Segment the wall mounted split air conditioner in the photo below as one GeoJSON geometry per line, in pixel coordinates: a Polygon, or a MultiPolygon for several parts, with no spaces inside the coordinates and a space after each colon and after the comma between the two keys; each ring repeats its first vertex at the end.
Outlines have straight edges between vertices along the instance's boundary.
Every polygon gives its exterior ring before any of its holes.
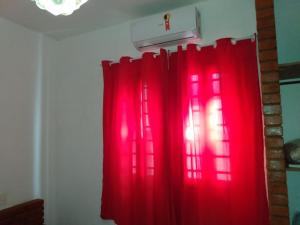
{"type": "Polygon", "coordinates": [[[192,42],[196,42],[200,40],[200,14],[197,8],[190,6],[157,14],[143,18],[131,24],[131,39],[134,46],[140,51],[152,50],[163,47],[180,44],[188,43],[192,42]]]}

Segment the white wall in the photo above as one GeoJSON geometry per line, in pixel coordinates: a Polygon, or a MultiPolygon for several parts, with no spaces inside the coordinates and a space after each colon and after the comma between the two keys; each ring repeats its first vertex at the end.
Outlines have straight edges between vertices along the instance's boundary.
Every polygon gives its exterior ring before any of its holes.
{"type": "Polygon", "coordinates": [[[38,166],[34,161],[36,156],[35,151],[37,146],[36,143],[37,140],[35,135],[36,129],[34,125],[37,120],[36,113],[37,106],[36,89],[38,78],[40,75],[39,67],[40,63],[39,57],[41,36],[37,33],[31,31],[0,18],[0,194],[6,195],[6,203],[0,205],[1,209],[21,202],[29,200],[40,195],[40,186],[38,182],[39,170],[38,166]]]}
{"type": "Polygon", "coordinates": [[[0,128],[0,209],[6,208],[36,198],[42,198],[46,200],[45,204],[46,222],[55,220],[50,215],[54,205],[55,196],[55,180],[50,181],[48,178],[53,175],[55,168],[54,160],[54,142],[50,142],[48,137],[52,134],[54,125],[49,123],[51,116],[55,116],[53,110],[50,106],[52,102],[49,92],[49,88],[53,83],[55,78],[54,74],[56,69],[55,63],[56,55],[56,41],[8,21],[0,18],[0,128]],[[1,202],[4,196],[5,201],[1,202]]]}
{"type": "Polygon", "coordinates": [[[297,138],[300,138],[300,125],[299,127],[300,119],[300,106],[299,102],[300,96],[300,84],[290,84],[288,85],[281,85],[282,110],[284,135],[285,142],[287,142],[297,138]]]}
{"type": "MultiPolygon", "coordinates": [[[[102,172],[102,105],[103,85],[100,61],[104,59],[117,59],[121,56],[128,55],[135,57],[139,55],[130,42],[129,29],[129,22],[120,25],[66,39],[58,43],[57,66],[57,75],[49,87],[51,103],[50,110],[54,114],[49,116],[49,123],[55,126],[49,137],[49,141],[54,149],[48,150],[56,152],[50,163],[55,169],[54,173],[49,177],[50,183],[55,183],[55,206],[51,215],[57,223],[47,224],[51,225],[88,225],[111,224],[103,221],[99,218],[102,172]]],[[[255,0],[211,0],[197,3],[202,15],[202,30],[204,42],[210,42],[221,37],[243,37],[252,34],[256,31],[255,0]]]]}
{"type": "Polygon", "coordinates": [[[54,106],[54,99],[52,94],[51,96],[52,90],[49,88],[55,86],[56,79],[57,49],[57,42],[51,38],[43,37],[42,42],[43,50],[41,56],[42,65],[41,63],[42,78],[40,81],[40,92],[41,96],[40,103],[41,116],[40,131],[40,146],[41,152],[40,156],[41,170],[40,169],[41,177],[41,195],[45,202],[45,224],[56,224],[54,211],[56,206],[55,202],[56,196],[56,179],[50,179],[55,177],[56,171],[56,130],[55,132],[56,124],[56,108],[51,106],[54,106]]]}
{"type": "MultiPolygon", "coordinates": [[[[280,64],[291,63],[300,61],[300,44],[299,46],[300,38],[300,0],[275,0],[274,3],[275,9],[277,42],[278,54],[278,60],[280,64]]],[[[299,117],[300,113],[300,106],[299,102],[300,94],[300,84],[289,85],[281,86],[282,109],[284,136],[284,141],[286,142],[300,137],[300,125],[299,127],[300,119],[299,117]]],[[[287,178],[289,201],[289,206],[291,222],[295,212],[300,210],[300,196],[299,192],[300,188],[300,172],[287,171],[287,178]]]]}
{"type": "MultiPolygon", "coordinates": [[[[291,84],[287,85],[282,85],[281,88],[282,107],[283,113],[282,111],[283,120],[284,138],[285,142],[287,142],[300,137],[300,116],[299,118],[300,112],[300,106],[299,102],[300,96],[300,84],[291,84]]],[[[289,201],[289,207],[291,222],[295,212],[300,212],[300,171],[287,171],[287,178],[289,201]]]]}
{"type": "Polygon", "coordinates": [[[278,50],[278,59],[280,64],[295,62],[300,61],[300,47],[299,43],[300,37],[300,25],[299,27],[300,21],[300,0],[274,0],[276,23],[277,46],[278,50]]]}

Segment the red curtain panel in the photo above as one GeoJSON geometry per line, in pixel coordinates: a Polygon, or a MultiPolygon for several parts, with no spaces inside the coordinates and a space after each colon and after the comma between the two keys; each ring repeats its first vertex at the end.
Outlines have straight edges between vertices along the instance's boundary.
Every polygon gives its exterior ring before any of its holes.
{"type": "Polygon", "coordinates": [[[256,43],[250,40],[239,41],[233,45],[230,39],[217,40],[217,47],[210,46],[200,49],[195,45],[188,45],[186,51],[179,47],[177,51],[169,55],[162,49],[159,55],[145,53],[141,59],[131,61],[129,57],[122,57],[119,63],[103,62],[104,86],[103,127],[103,181],[101,218],[114,220],[117,225],[269,225],[269,219],[265,176],[263,136],[261,103],[256,54],[256,43]]]}
{"type": "Polygon", "coordinates": [[[106,219],[113,219],[117,224],[124,225],[144,224],[155,225],[171,224],[171,198],[168,169],[169,160],[167,156],[167,140],[166,135],[167,129],[164,108],[166,103],[164,97],[168,71],[167,52],[162,50],[159,56],[149,53],[144,54],[142,59],[132,61],[127,57],[123,57],[118,64],[109,65],[109,62],[103,62],[104,76],[104,102],[103,125],[104,131],[103,187],[101,216],[106,219]]]}

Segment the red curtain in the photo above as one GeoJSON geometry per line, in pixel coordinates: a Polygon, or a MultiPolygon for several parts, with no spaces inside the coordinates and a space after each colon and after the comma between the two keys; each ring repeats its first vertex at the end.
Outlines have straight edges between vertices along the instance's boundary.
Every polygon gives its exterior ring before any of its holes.
{"type": "Polygon", "coordinates": [[[119,63],[111,64],[107,61],[103,61],[104,87],[103,134],[104,141],[103,180],[101,215],[103,219],[113,219],[117,225],[263,225],[269,224],[268,206],[266,190],[261,104],[256,55],[256,43],[249,40],[240,41],[232,45],[230,38],[217,41],[217,47],[205,47],[199,50],[196,45],[188,45],[186,51],[179,47],[178,51],[169,55],[163,49],[158,56],[146,52],[141,59],[131,61],[129,57],[122,57],[119,63]]]}

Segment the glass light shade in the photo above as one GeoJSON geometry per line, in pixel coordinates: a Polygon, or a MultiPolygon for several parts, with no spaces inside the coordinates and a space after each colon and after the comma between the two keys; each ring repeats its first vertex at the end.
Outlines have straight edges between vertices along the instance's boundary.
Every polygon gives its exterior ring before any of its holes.
{"type": "Polygon", "coordinates": [[[47,11],[56,16],[59,15],[69,15],[73,13],[76,10],[80,8],[80,6],[87,2],[89,0],[32,0],[35,1],[37,6],[42,9],[47,11]]]}

